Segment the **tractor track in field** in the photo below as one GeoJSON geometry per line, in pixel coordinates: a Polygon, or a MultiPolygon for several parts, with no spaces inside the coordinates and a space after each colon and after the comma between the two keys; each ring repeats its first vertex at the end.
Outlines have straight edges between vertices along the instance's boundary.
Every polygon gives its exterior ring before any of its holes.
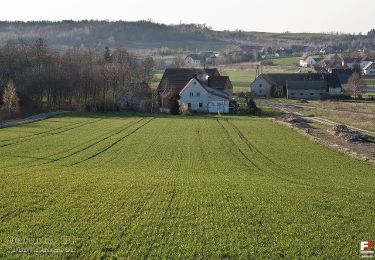
{"type": "MultiPolygon", "coordinates": [[[[102,134],[87,141],[71,148],[68,150],[60,152],[55,153],[47,156],[43,158],[39,158],[30,163],[42,160],[48,161],[43,163],[33,165],[31,164],[26,165],[23,167],[34,167],[56,162],[74,155],[79,153],[99,143],[105,139],[107,139],[112,136],[121,132],[122,131],[143,120],[144,119],[142,119],[135,122],[131,122],[131,124],[127,124],[125,127],[123,126],[102,134]],[[102,138],[103,139],[97,141],[93,144],[90,144],[89,147],[85,147],[73,153],[71,153],[66,156],[60,157],[56,159],[50,158],[51,157],[64,153],[66,153],[82,146],[98,139],[98,138],[102,138]]],[[[13,165],[6,168],[10,168],[20,166],[18,165],[13,165]]]]}
{"type": "MultiPolygon", "coordinates": [[[[0,145],[0,149],[2,147],[5,147],[17,144],[26,142],[33,139],[33,138],[37,136],[41,138],[44,137],[62,133],[67,132],[71,130],[74,130],[81,127],[98,122],[102,120],[103,119],[98,119],[96,120],[91,120],[88,122],[86,121],[82,123],[82,122],[59,128],[50,130],[45,132],[32,135],[31,136],[33,137],[22,140],[6,144],[0,145]],[[56,131],[56,130],[69,127],[74,125],[75,126],[55,133],[50,134],[52,133],[50,132],[56,131]]],[[[25,137],[19,137],[22,138],[27,138],[25,137]]]]}
{"type": "MultiPolygon", "coordinates": [[[[137,208],[134,213],[127,218],[127,225],[124,227],[122,227],[122,230],[120,234],[121,239],[120,239],[122,242],[122,239],[125,235],[127,233],[130,231],[131,227],[133,224],[143,213],[144,212],[147,205],[151,200],[155,193],[157,188],[158,188],[158,185],[154,185],[151,191],[147,193],[143,200],[140,200],[139,202],[140,206],[138,207],[137,208]]],[[[118,251],[120,244],[117,244],[116,248],[114,248],[114,252],[118,251]]],[[[128,251],[127,249],[127,252],[130,252],[130,247],[128,251]]],[[[131,247],[132,243],[130,246],[131,247]]]]}
{"type": "MultiPolygon", "coordinates": [[[[232,144],[237,148],[244,157],[247,160],[254,166],[259,170],[261,170],[262,169],[253,162],[250,159],[235,142],[229,132],[221,122],[220,123],[218,119],[217,120],[222,127],[225,131],[227,133],[227,137],[231,140],[232,144]]],[[[292,180],[283,176],[282,176],[277,172],[269,167],[267,168],[273,173],[271,176],[296,185],[309,186],[310,186],[310,184],[301,182],[297,180],[292,180]]],[[[260,152],[253,146],[254,149],[261,154],[263,154],[260,152]]],[[[267,157],[263,155],[263,158],[264,156],[267,160],[267,157]]],[[[274,163],[276,165],[279,167],[278,165],[274,163]]]]}
{"type": "MultiPolygon", "coordinates": [[[[32,134],[18,137],[11,138],[3,140],[0,140],[0,143],[4,143],[5,142],[17,140],[23,139],[25,138],[37,136],[50,133],[50,132],[71,126],[79,124],[82,124],[82,122],[77,122],[79,123],[75,123],[67,125],[66,125],[52,129],[45,131],[32,134]]],[[[33,138],[29,138],[28,140],[32,139],[33,138]]],[[[1,148],[1,144],[0,145],[1,148]]]]}
{"type": "MultiPolygon", "coordinates": [[[[138,156],[135,160],[135,165],[137,165],[140,160],[144,159],[144,157],[146,154],[146,153],[151,151],[150,149],[156,146],[153,145],[159,140],[159,139],[164,132],[167,127],[167,125],[164,125],[164,126],[158,133],[150,144],[143,150],[142,154],[138,156]]],[[[115,157],[115,158],[116,159],[118,156],[115,157]]],[[[113,161],[113,160],[114,159],[110,160],[113,161]]]]}
{"type": "MultiPolygon", "coordinates": [[[[275,177],[287,182],[299,185],[309,186],[309,184],[303,183],[300,182],[295,180],[291,180],[282,176],[277,172],[273,169],[269,168],[269,170],[273,173],[272,177],[275,177]]],[[[250,143],[240,130],[231,122],[228,122],[233,128],[243,141],[247,144],[250,143]],[[242,139],[243,137],[245,140],[242,139]],[[246,139],[246,143],[245,141],[246,139]]],[[[266,159],[266,160],[279,167],[279,168],[284,170],[284,168],[277,164],[266,156],[261,152],[253,145],[252,146],[257,153],[261,154],[262,157],[266,159]]]]}
{"type": "Polygon", "coordinates": [[[233,138],[229,132],[225,127],[220,121],[221,120],[217,119],[217,122],[221,127],[225,133],[227,137],[227,138],[232,144],[242,155],[245,159],[246,160],[252,164],[256,169],[261,170],[259,166],[252,161],[245,153],[236,143],[233,138]]]}
{"type": "Polygon", "coordinates": [[[237,133],[240,138],[247,146],[253,153],[255,149],[254,147],[249,141],[243,134],[230,120],[226,119],[225,120],[231,127],[232,125],[233,130],[237,133]]]}
{"type": "MultiPolygon", "coordinates": [[[[131,126],[141,121],[141,120],[136,121],[138,122],[130,122],[129,124],[123,125],[114,129],[110,130],[92,138],[69,149],[61,152],[57,152],[53,154],[49,155],[49,157],[57,156],[57,155],[65,153],[69,153],[71,151],[81,147],[85,145],[90,144],[94,141],[94,142],[103,141],[108,135],[112,136],[117,134],[131,126]]],[[[52,159],[50,160],[55,160],[53,159],[52,159]]]]}
{"type": "MultiPolygon", "coordinates": [[[[156,228],[158,234],[161,229],[162,225],[162,224],[167,215],[168,212],[170,211],[172,204],[176,197],[177,191],[176,193],[176,188],[172,188],[174,189],[170,192],[170,197],[168,201],[167,205],[159,222],[156,228]]],[[[154,236],[148,249],[144,256],[144,259],[148,259],[156,242],[156,236],[154,236]]],[[[164,235],[166,231],[164,229],[163,233],[164,235]]]]}
{"type": "Polygon", "coordinates": [[[275,165],[280,166],[278,165],[271,159],[262,152],[253,144],[248,140],[242,132],[234,123],[229,120],[225,120],[227,121],[229,125],[231,125],[234,130],[245,144],[248,146],[251,151],[256,151],[254,152],[258,153],[268,161],[275,165]]]}
{"type": "MultiPolygon", "coordinates": [[[[156,118],[153,118],[151,119],[145,123],[139,126],[135,129],[129,133],[115,141],[108,146],[102,150],[90,156],[83,160],[82,160],[69,165],[72,166],[74,166],[82,163],[92,159],[107,151],[128,137],[132,135],[155,119],[156,118]]],[[[142,118],[141,120],[137,122],[137,123],[143,120],[142,118]]],[[[109,138],[108,136],[107,140],[109,138]]]]}
{"type": "Polygon", "coordinates": [[[75,123],[70,123],[67,125],[66,125],[52,129],[45,131],[32,134],[18,137],[11,138],[3,140],[0,140],[0,143],[5,142],[16,140],[22,139],[24,138],[31,137],[44,134],[49,133],[53,131],[57,130],[78,124],[82,123],[83,122],[79,122],[75,123]]]}
{"type": "Polygon", "coordinates": [[[104,138],[99,139],[98,141],[97,139],[98,137],[93,138],[91,139],[87,142],[71,149],[65,152],[68,152],[76,148],[80,147],[85,144],[91,142],[92,140],[97,140],[95,142],[88,145],[74,152],[68,154],[64,156],[60,157],[56,159],[52,159],[51,163],[52,162],[57,162],[75,155],[85,151],[90,148],[116,135],[140,122],[145,119],[141,119],[139,120],[126,125],[124,126],[119,127],[121,128],[117,128],[112,131],[105,133],[99,137],[103,137],[104,138]]]}

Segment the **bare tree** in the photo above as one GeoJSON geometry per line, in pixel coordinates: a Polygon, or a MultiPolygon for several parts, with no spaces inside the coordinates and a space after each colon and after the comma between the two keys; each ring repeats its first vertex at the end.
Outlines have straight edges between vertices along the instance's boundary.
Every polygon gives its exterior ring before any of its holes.
{"type": "Polygon", "coordinates": [[[347,86],[345,88],[345,92],[348,94],[352,95],[357,98],[358,97],[360,97],[364,92],[366,84],[365,82],[358,73],[353,73],[351,77],[349,78],[347,86]]]}
{"type": "Polygon", "coordinates": [[[177,55],[173,60],[173,67],[176,68],[183,68],[185,65],[185,60],[183,56],[181,55],[177,55]]]}
{"type": "Polygon", "coordinates": [[[169,86],[169,85],[168,81],[165,81],[163,85],[160,87],[159,91],[158,95],[159,94],[161,101],[160,105],[160,109],[164,112],[170,107],[169,100],[172,96],[174,92],[173,91],[169,86]]]}
{"type": "MultiPolygon", "coordinates": [[[[74,48],[62,53],[55,51],[47,46],[43,39],[39,39],[33,45],[22,42],[11,42],[0,46],[0,87],[12,80],[17,87],[17,92],[22,100],[22,105],[32,107],[76,109],[81,110],[117,110],[116,95],[120,88],[126,90],[130,88],[131,84],[138,84],[143,82],[152,83],[155,64],[151,58],[140,60],[121,46],[112,51],[107,47],[104,53],[97,53],[85,47],[74,48]]],[[[140,93],[151,99],[146,91],[140,93]]]]}
{"type": "Polygon", "coordinates": [[[9,81],[6,87],[5,87],[2,100],[3,100],[3,109],[6,110],[10,115],[13,111],[14,112],[18,111],[19,107],[19,101],[20,101],[16,91],[16,88],[13,82],[14,81],[9,81]]]}

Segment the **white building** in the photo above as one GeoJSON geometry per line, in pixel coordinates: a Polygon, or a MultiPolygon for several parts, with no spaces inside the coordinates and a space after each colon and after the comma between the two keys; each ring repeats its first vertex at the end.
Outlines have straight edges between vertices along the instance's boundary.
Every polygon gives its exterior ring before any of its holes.
{"type": "Polygon", "coordinates": [[[371,62],[367,64],[363,69],[363,74],[367,76],[374,76],[375,78],[375,63],[373,62],[371,62]]]}
{"type": "Polygon", "coordinates": [[[180,98],[179,102],[181,107],[189,108],[190,111],[198,112],[211,113],[229,113],[229,104],[231,97],[226,93],[209,87],[195,78],[192,78],[180,92],[180,98]]]}
{"type": "Polygon", "coordinates": [[[190,54],[186,57],[185,62],[186,65],[195,67],[200,65],[201,63],[201,56],[198,54],[190,54]]]}
{"type": "Polygon", "coordinates": [[[300,60],[300,67],[312,67],[317,64],[317,62],[312,56],[308,56],[300,60]]]}
{"type": "Polygon", "coordinates": [[[255,81],[250,84],[250,90],[252,94],[253,95],[257,97],[270,97],[271,95],[271,89],[272,85],[271,82],[268,81],[268,78],[264,77],[264,75],[260,75],[255,81]]]}

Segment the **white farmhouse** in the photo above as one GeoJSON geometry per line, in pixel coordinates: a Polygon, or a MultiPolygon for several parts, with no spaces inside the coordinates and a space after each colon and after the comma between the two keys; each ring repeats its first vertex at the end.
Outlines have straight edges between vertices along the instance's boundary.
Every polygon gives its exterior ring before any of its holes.
{"type": "Polygon", "coordinates": [[[317,64],[317,61],[311,56],[308,56],[304,57],[304,58],[300,60],[300,67],[312,67],[317,64]]]}
{"type": "Polygon", "coordinates": [[[192,111],[196,112],[213,113],[229,113],[229,103],[231,98],[229,94],[227,93],[210,87],[196,78],[192,78],[180,92],[180,99],[179,101],[180,107],[185,107],[192,111]]]}
{"type": "Polygon", "coordinates": [[[185,62],[186,65],[195,67],[200,65],[201,63],[201,58],[200,54],[190,54],[186,57],[185,62]]]}
{"type": "Polygon", "coordinates": [[[375,76],[375,63],[373,62],[368,63],[363,69],[363,72],[365,76],[375,76]]]}

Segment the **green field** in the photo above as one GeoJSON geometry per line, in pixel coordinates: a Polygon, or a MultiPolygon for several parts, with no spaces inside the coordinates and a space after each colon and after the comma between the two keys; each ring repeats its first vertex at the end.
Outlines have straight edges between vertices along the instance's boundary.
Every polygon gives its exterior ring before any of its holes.
{"type": "Polygon", "coordinates": [[[231,81],[233,85],[233,90],[235,93],[242,92],[249,92],[250,90],[250,83],[254,81],[256,73],[255,70],[228,70],[224,72],[229,76],[231,81]]]}
{"type": "MultiPolygon", "coordinates": [[[[299,59],[300,61],[301,57],[289,57],[287,58],[278,58],[272,59],[273,65],[278,66],[292,66],[297,67],[299,65],[299,59]]],[[[299,68],[295,68],[297,69],[299,68]]]]}
{"type": "Polygon", "coordinates": [[[364,79],[365,82],[367,87],[375,87],[375,79],[364,79]]]}
{"type": "Polygon", "coordinates": [[[119,114],[71,114],[10,128],[0,129],[0,258],[80,258],[89,259],[114,257],[131,259],[152,258],[235,259],[239,258],[284,259],[351,259],[359,257],[359,244],[361,240],[374,239],[375,166],[329,149],[286,127],[277,124],[266,118],[237,117],[171,116],[144,117],[119,114]],[[38,253],[40,249],[70,251],[38,253]],[[29,253],[12,252],[26,249],[29,253]]]}

